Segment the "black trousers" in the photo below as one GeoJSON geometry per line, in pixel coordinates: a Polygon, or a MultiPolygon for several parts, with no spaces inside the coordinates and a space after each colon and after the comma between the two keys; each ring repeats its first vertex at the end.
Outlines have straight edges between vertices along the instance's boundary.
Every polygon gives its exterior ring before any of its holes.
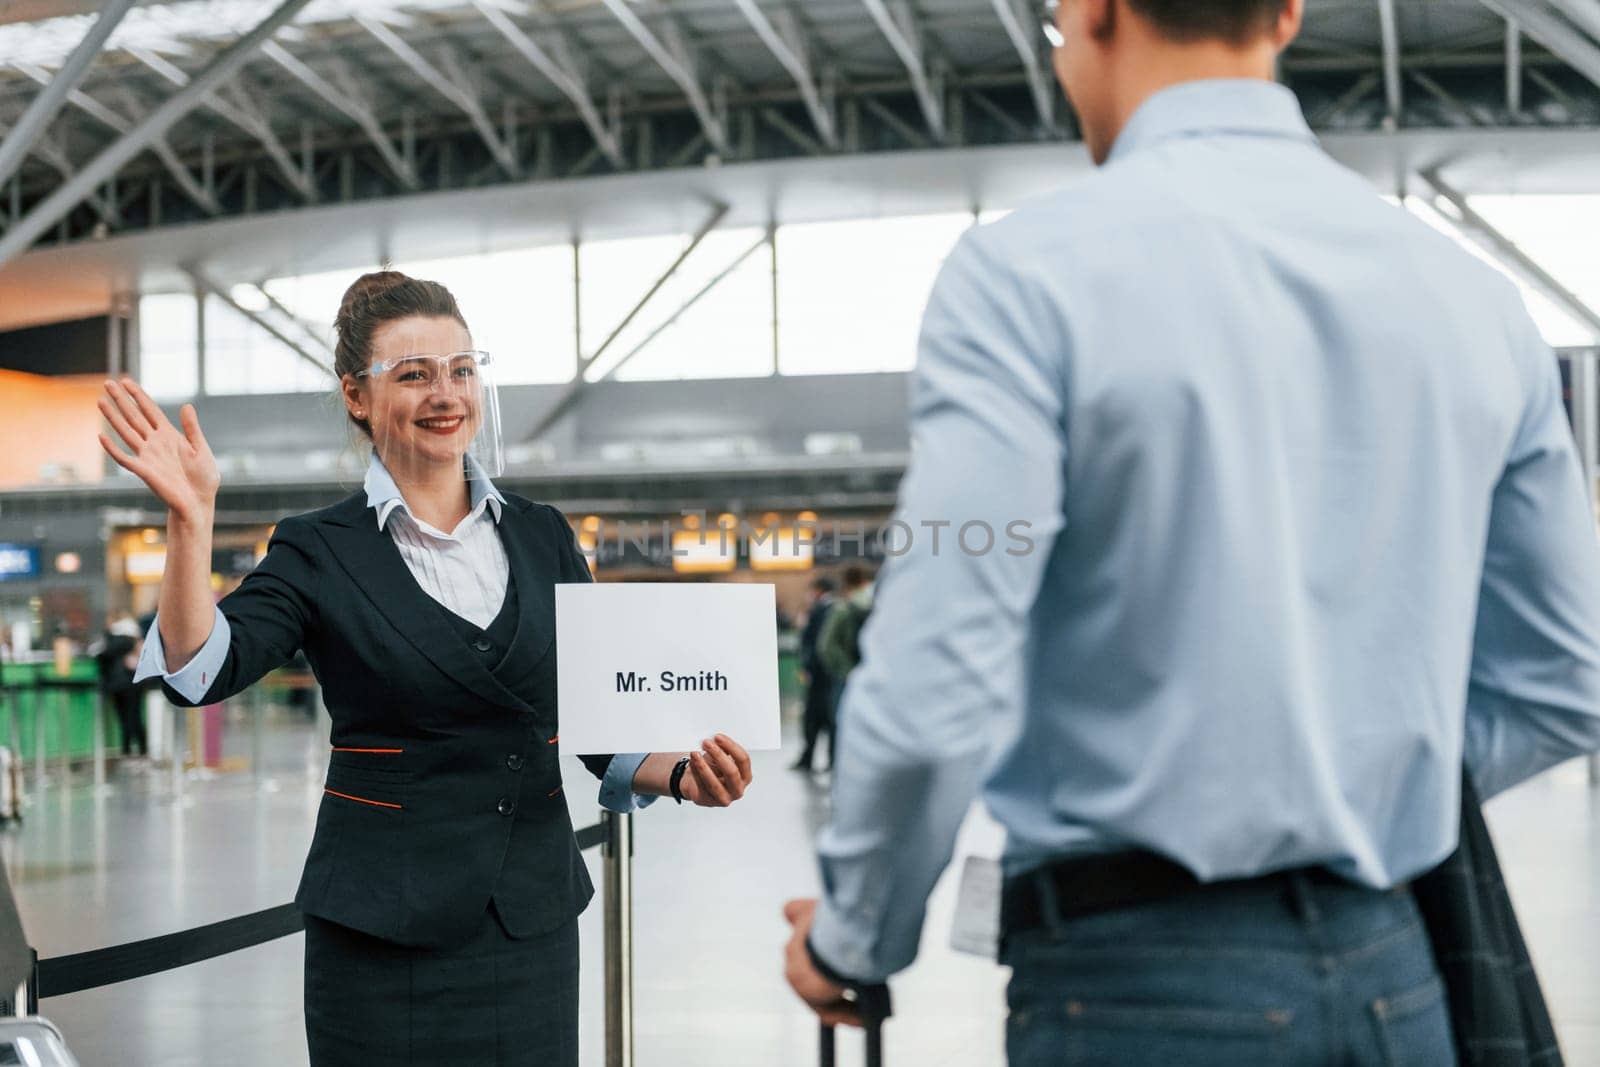
{"type": "Polygon", "coordinates": [[[578,943],[576,918],[548,933],[517,941],[507,936],[491,905],[474,937],[460,947],[445,950],[421,949],[394,944],[312,916],[306,916],[304,1011],[311,1067],[578,1067],[578,943]]]}
{"type": "Polygon", "coordinates": [[[809,768],[813,765],[815,750],[822,732],[827,731],[829,735],[830,767],[834,750],[833,699],[834,686],[831,679],[825,675],[813,673],[807,686],[802,724],[803,728],[804,747],[797,764],[809,768]]]}
{"type": "Polygon", "coordinates": [[[136,685],[109,694],[118,716],[123,756],[131,755],[136,747],[140,755],[148,755],[148,742],[142,704],[143,690],[136,685]]]}

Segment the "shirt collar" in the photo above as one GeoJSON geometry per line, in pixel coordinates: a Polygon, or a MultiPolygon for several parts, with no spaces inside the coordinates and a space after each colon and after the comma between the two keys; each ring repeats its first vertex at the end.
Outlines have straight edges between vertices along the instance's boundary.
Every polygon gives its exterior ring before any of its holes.
{"type": "MultiPolygon", "coordinates": [[[[410,514],[402,495],[392,476],[374,450],[365,476],[364,485],[368,507],[375,509],[378,529],[384,529],[389,518],[398,507],[410,514]]],[[[465,460],[472,512],[475,513],[486,505],[496,524],[500,521],[505,499],[472,456],[468,455],[465,460]]]]}
{"type": "Polygon", "coordinates": [[[1110,158],[1111,162],[1168,138],[1214,134],[1237,134],[1284,137],[1312,142],[1316,139],[1302,113],[1296,96],[1284,86],[1258,79],[1213,79],[1181,83],[1153,94],[1137,109],[1116,140],[1110,158]]]}

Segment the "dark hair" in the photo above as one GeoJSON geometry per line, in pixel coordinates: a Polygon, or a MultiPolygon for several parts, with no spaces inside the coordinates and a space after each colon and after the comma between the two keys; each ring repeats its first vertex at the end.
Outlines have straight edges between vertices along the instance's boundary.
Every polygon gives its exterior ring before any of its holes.
{"type": "MultiPolygon", "coordinates": [[[[401,272],[386,269],[361,275],[345,292],[334,325],[337,336],[334,370],[340,380],[366,369],[371,364],[373,337],[387,323],[414,316],[451,318],[468,327],[453,295],[440,283],[412,278],[401,272]]],[[[370,422],[349,416],[351,422],[371,438],[370,422]]]]}
{"type": "Polygon", "coordinates": [[[1130,7],[1164,35],[1174,40],[1186,42],[1208,39],[1221,39],[1233,44],[1244,44],[1269,31],[1285,8],[1286,0],[1128,0],[1130,7]]]}
{"type": "Polygon", "coordinates": [[[823,593],[831,593],[836,589],[836,585],[832,579],[824,575],[816,577],[810,585],[813,589],[823,593]]]}
{"type": "Polygon", "coordinates": [[[858,564],[849,564],[844,568],[842,577],[845,588],[852,590],[867,584],[871,578],[871,571],[865,566],[858,564]]]}

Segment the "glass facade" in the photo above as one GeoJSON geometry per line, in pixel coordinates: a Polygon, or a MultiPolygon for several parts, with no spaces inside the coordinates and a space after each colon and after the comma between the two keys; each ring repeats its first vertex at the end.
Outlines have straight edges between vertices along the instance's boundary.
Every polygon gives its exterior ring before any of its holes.
{"type": "MultiPolygon", "coordinates": [[[[767,233],[755,228],[712,231],[652,294],[651,289],[692,243],[688,234],[591,241],[396,264],[405,273],[442,282],[455,294],[478,347],[495,354],[502,384],[566,383],[592,358],[585,377],[640,381],[908,371],[914,365],[920,317],[942,262],[968,227],[1004,218],[1004,208],[978,212],[794,224],[767,233]]],[[[1600,307],[1600,263],[1584,235],[1600,227],[1600,196],[1486,196],[1473,199],[1475,207],[1581,299],[1600,307]]],[[[330,390],[326,375],[214,296],[206,301],[204,390],[213,395],[330,390]]],[[[150,390],[164,400],[192,396],[200,389],[197,298],[184,293],[146,295],[140,310],[142,373],[150,390]]],[[[235,287],[233,299],[265,314],[323,359],[333,343],[332,321],[346,287],[362,272],[352,270],[269,280],[261,291],[252,286],[235,287]]],[[[1513,274],[1546,338],[1557,347],[1593,344],[1593,333],[1543,294],[1513,274]]],[[[1498,269],[1506,268],[1458,233],[1436,210],[1413,199],[1410,209],[1498,269]]]]}

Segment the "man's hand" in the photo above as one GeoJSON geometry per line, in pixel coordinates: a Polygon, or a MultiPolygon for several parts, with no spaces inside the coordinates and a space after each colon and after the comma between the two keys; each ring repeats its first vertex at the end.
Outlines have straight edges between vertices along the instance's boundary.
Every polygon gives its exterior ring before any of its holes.
{"type": "Polygon", "coordinates": [[[818,903],[816,899],[795,899],[784,906],[784,916],[794,929],[786,948],[786,978],[798,996],[815,1011],[822,1023],[832,1026],[843,1025],[862,1026],[855,1004],[845,999],[845,989],[829,981],[813,965],[806,943],[818,903]]]}

